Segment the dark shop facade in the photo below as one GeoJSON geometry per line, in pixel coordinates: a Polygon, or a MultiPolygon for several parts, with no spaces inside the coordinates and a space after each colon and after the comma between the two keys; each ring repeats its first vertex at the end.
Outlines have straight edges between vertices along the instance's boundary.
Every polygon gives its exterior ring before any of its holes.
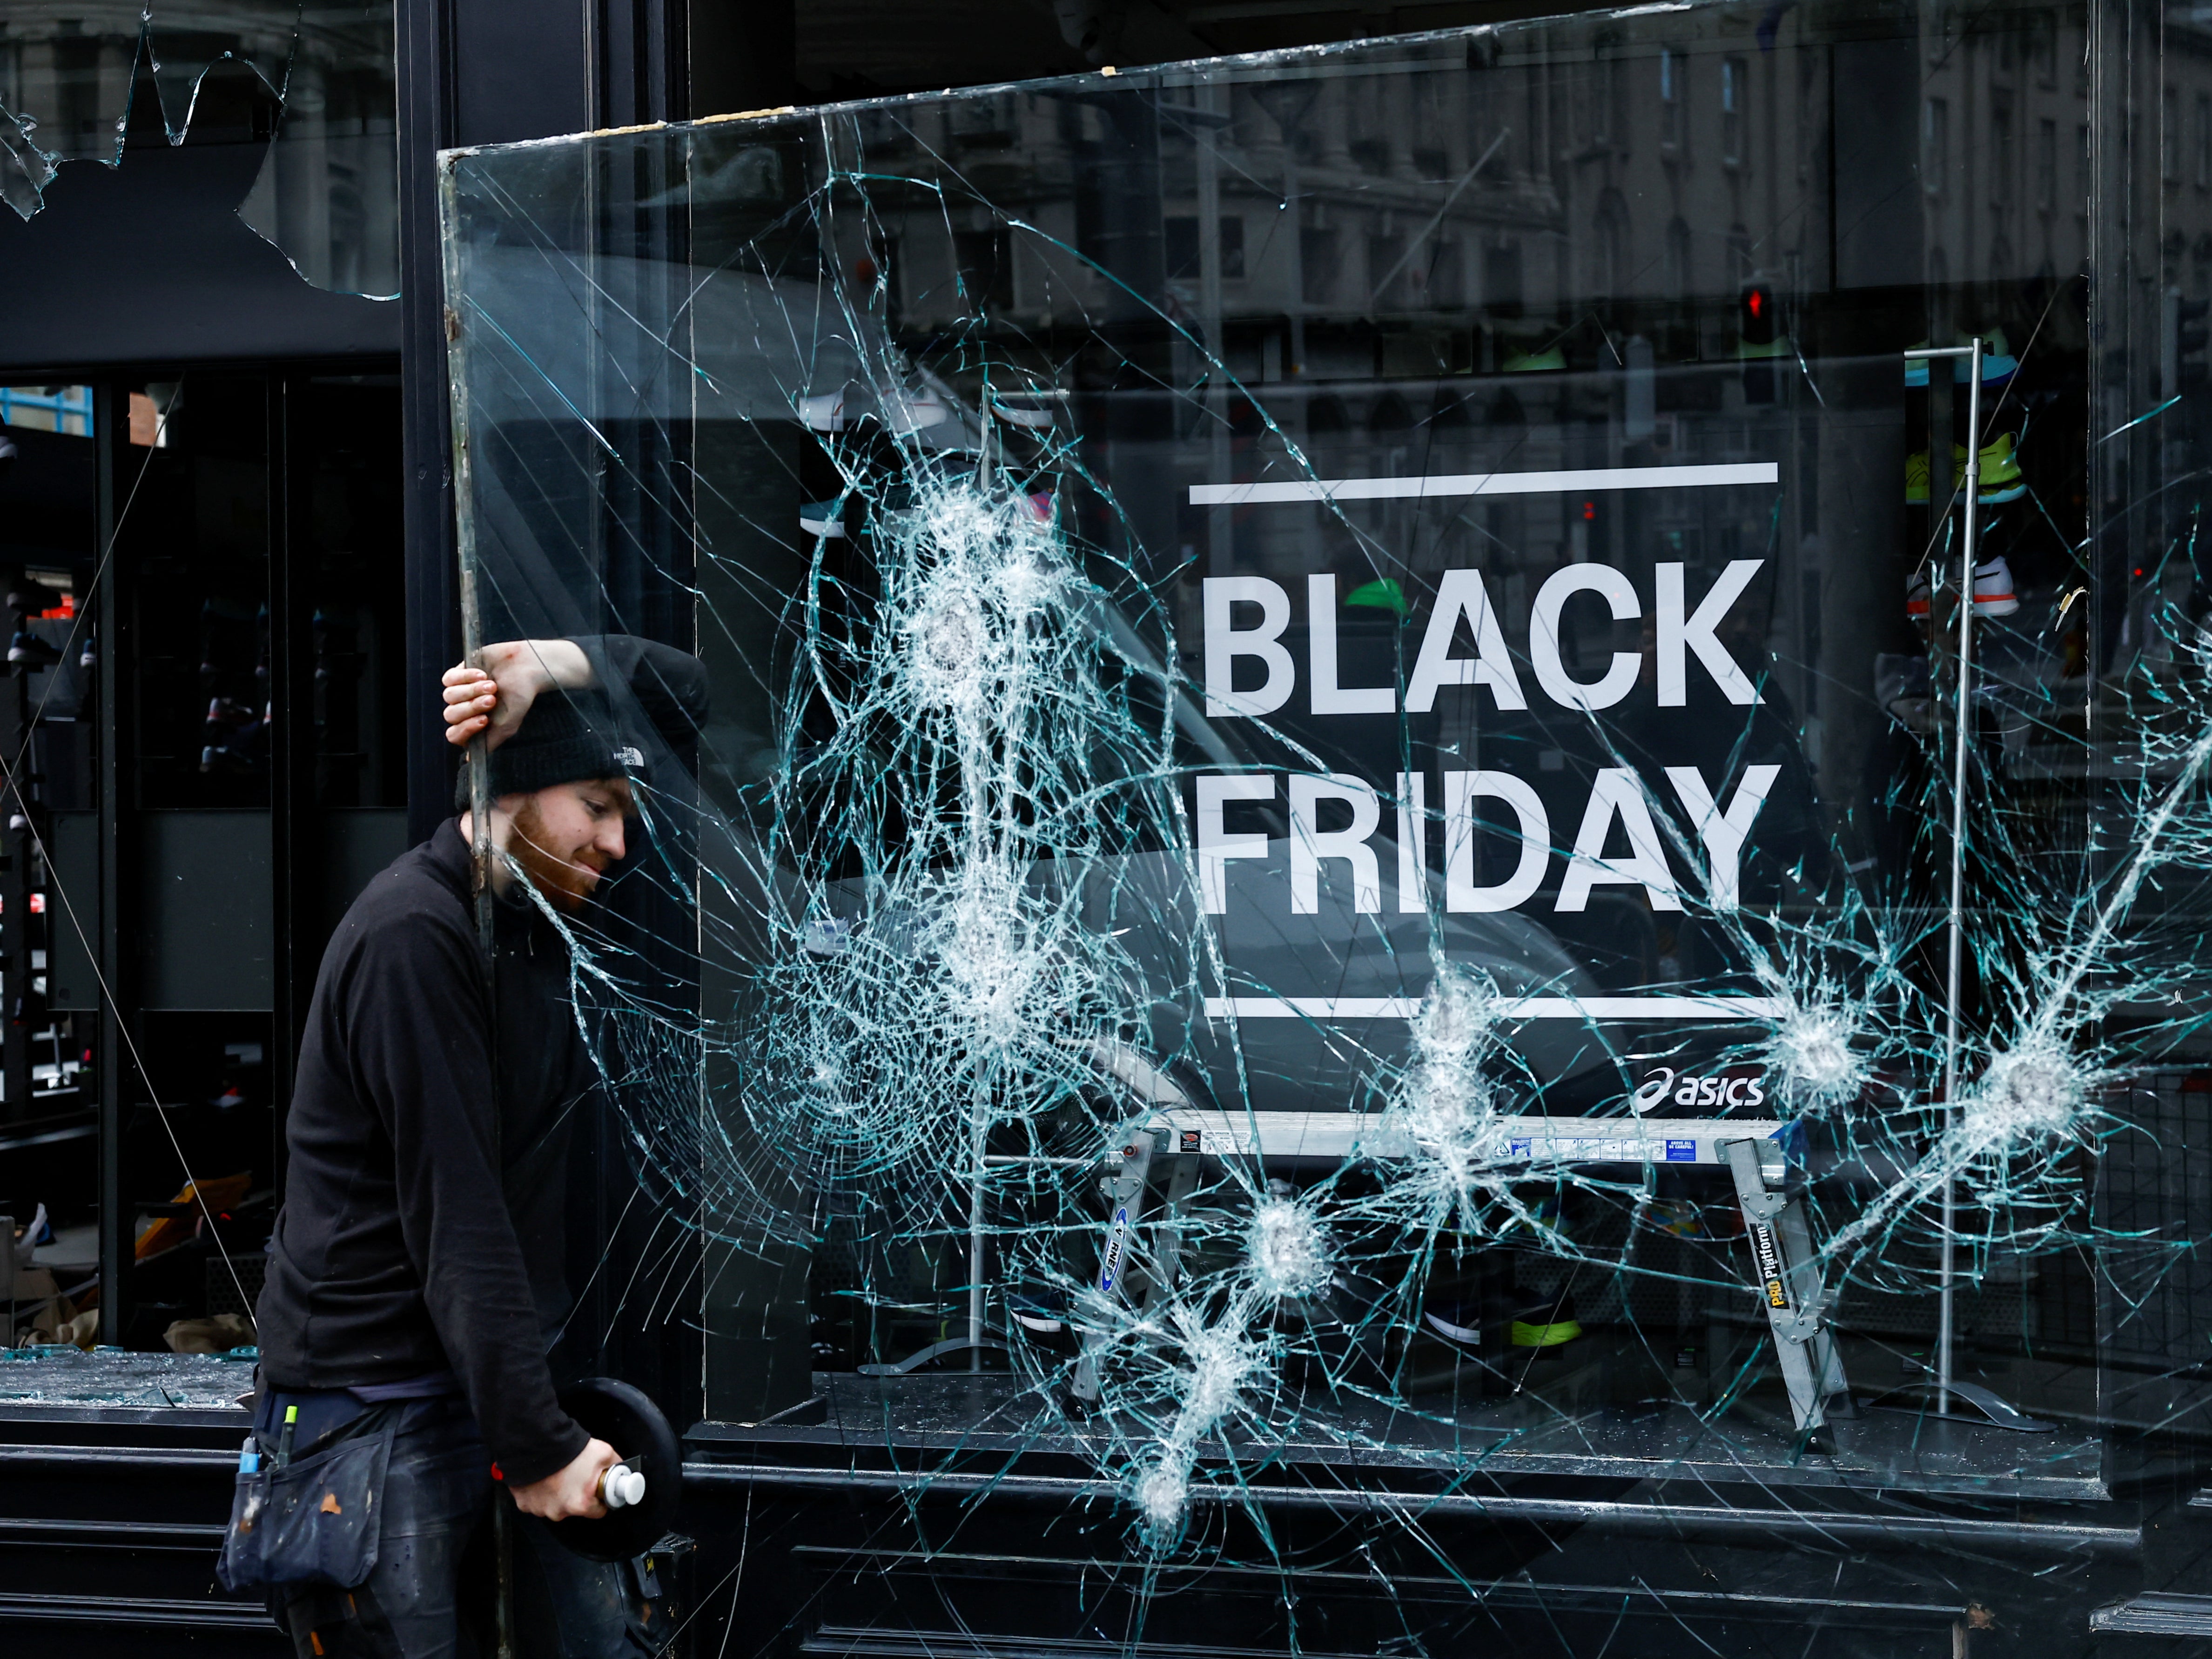
{"type": "MultiPolygon", "coordinates": [[[[0,1644],[15,1652],[610,1655],[2155,1656],[2212,1640],[2212,12],[2174,0],[1764,0],[1610,8],[1303,0],[217,0],[0,6],[0,1644]],[[497,1097],[578,1056],[548,1128],[490,1133],[509,1212],[473,1216],[521,1253],[561,1408],[617,1455],[604,1517],[525,1524],[498,1476],[441,1647],[356,1598],[419,1542],[373,1472],[283,1511],[318,1566],[289,1589],[225,1586],[295,1452],[256,1428],[255,1392],[299,1215],[330,1023],[315,1000],[392,863],[427,841],[467,868],[497,1097]],[[607,721],[622,830],[586,883],[444,826],[459,808],[525,833],[521,759],[448,743],[441,675],[466,659],[607,721]]],[[[452,1409],[490,1412],[445,1323],[452,1409]]]]}

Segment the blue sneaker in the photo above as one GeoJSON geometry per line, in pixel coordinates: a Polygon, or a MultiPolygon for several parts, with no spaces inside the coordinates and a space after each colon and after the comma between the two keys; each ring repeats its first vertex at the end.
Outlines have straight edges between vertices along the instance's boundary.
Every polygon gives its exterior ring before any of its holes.
{"type": "MultiPolygon", "coordinates": [[[[2001,329],[1985,337],[1982,365],[1983,384],[1990,388],[2007,384],[2017,370],[2018,360],[2008,352],[2008,343],[2001,329]]],[[[1909,388],[1926,388],[1929,384],[1929,359],[1908,361],[1905,367],[1905,382],[1909,388]]],[[[1965,385],[1968,379],[1968,359],[1961,358],[1952,359],[1954,384],[1965,385]]],[[[1916,342],[1911,349],[1926,349],[1927,341],[1916,342]]]]}
{"type": "Polygon", "coordinates": [[[7,653],[6,661],[12,666],[46,667],[60,661],[60,653],[46,641],[27,629],[21,629],[13,635],[7,653]]]}

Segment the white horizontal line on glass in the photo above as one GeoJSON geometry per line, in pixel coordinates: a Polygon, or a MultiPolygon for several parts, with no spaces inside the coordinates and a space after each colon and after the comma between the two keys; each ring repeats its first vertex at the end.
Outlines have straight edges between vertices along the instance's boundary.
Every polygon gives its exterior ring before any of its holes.
{"type": "Polygon", "coordinates": [[[1763,462],[1389,477],[1196,484],[1190,487],[1189,502],[1195,506],[1224,506],[1303,501],[1448,497],[1778,483],[1778,464],[1763,462]]]}
{"type": "MultiPolygon", "coordinates": [[[[1780,999],[1726,995],[1655,995],[1603,997],[1532,996],[1501,999],[1500,1016],[1510,1018],[1641,1019],[1746,1021],[1779,1016],[1785,1006],[1780,999]]],[[[1404,997],[1377,998],[1281,997],[1206,998],[1206,1011],[1208,1018],[1347,1019],[1410,1019],[1419,1012],[1422,999],[1404,997]]]]}

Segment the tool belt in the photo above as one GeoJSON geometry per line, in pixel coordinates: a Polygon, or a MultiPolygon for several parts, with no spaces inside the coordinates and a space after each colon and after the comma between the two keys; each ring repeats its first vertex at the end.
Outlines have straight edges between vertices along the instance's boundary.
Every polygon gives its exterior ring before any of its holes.
{"type": "Polygon", "coordinates": [[[260,1455],[241,1459],[229,1522],[216,1570],[218,1580],[229,1591],[317,1585],[353,1589],[364,1583],[376,1566],[384,1484],[403,1401],[374,1406],[315,1443],[302,1455],[280,1461],[276,1437],[257,1431],[260,1455]]]}

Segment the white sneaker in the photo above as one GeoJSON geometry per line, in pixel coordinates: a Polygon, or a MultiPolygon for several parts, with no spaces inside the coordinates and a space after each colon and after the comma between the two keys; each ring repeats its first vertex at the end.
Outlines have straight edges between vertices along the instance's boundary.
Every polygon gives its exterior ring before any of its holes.
{"type": "MultiPolygon", "coordinates": [[[[1976,568],[1974,606],[1976,616],[1996,617],[2012,615],[2020,609],[2008,563],[2001,554],[1976,568]]],[[[1907,593],[1907,616],[1916,620],[1926,618],[1931,614],[1930,590],[1925,573],[1915,576],[1907,593]]]]}
{"type": "Polygon", "coordinates": [[[21,1238],[9,1239],[17,1269],[28,1269],[33,1265],[35,1250],[41,1245],[52,1242],[52,1235],[48,1224],[48,1215],[46,1205],[41,1202],[37,1205],[35,1213],[24,1226],[21,1238]]]}
{"type": "Polygon", "coordinates": [[[2012,615],[2021,608],[2014,590],[2014,580],[2006,559],[2000,554],[1977,567],[1975,573],[1974,606],[1977,616],[2001,617],[2012,615]]]}

